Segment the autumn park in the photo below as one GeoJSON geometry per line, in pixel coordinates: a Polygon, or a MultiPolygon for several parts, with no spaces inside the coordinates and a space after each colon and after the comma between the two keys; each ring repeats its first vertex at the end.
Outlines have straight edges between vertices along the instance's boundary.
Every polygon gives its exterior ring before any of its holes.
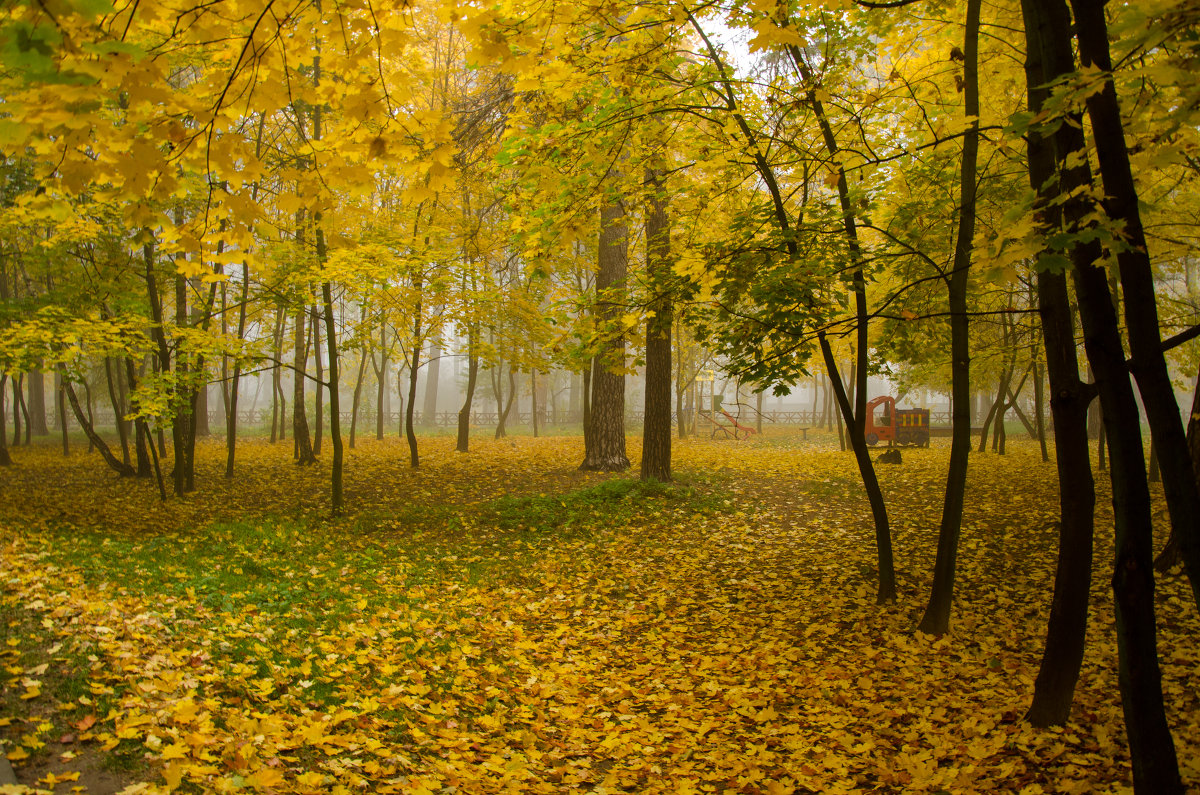
{"type": "Polygon", "coordinates": [[[23,793],[906,793],[1200,792],[1200,13],[1194,0],[544,0],[14,0],[0,6],[0,795],[23,793]]]}

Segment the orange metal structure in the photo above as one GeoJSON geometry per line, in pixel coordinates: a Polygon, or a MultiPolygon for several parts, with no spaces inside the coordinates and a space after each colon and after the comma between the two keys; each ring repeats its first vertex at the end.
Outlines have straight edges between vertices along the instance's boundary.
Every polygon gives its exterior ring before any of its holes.
{"type": "Polygon", "coordinates": [[[868,402],[865,431],[866,444],[873,446],[882,441],[900,445],[913,445],[925,447],[929,446],[929,409],[896,409],[895,398],[888,396],[879,396],[868,402]],[[877,418],[876,411],[880,406],[884,407],[877,418]]]}

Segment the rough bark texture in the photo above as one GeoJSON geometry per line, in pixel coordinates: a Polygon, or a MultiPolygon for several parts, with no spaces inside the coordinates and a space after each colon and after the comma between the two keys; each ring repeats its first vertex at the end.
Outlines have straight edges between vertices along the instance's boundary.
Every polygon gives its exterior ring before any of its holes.
{"type": "MultiPolygon", "coordinates": [[[[1092,393],[1079,377],[1074,323],[1065,274],[1042,269],[1037,274],[1037,292],[1050,389],[1060,493],[1059,548],[1054,589],[1044,651],[1027,719],[1038,728],[1067,722],[1085,650],[1093,547],[1094,483],[1091,470],[1087,426],[1092,393]]],[[[1038,221],[1049,231],[1062,227],[1062,211],[1056,201],[1054,143],[1033,129],[1027,135],[1031,187],[1039,193],[1038,221]]],[[[1023,0],[1027,47],[1026,68],[1029,112],[1039,113],[1050,92],[1045,88],[1051,78],[1045,71],[1043,28],[1045,24],[1038,0],[1023,0]]],[[[1034,382],[1040,393],[1040,374],[1034,382]]],[[[1041,412],[1037,421],[1041,432],[1041,412]]]]}
{"type": "MultiPolygon", "coordinates": [[[[609,328],[606,343],[598,356],[592,380],[592,395],[588,432],[585,436],[585,457],[580,469],[602,471],[622,471],[631,466],[626,453],[625,421],[625,339],[622,333],[609,328]]],[[[624,290],[628,259],[625,211],[619,200],[604,205],[601,210],[598,266],[596,283],[598,299],[596,311],[599,325],[603,327],[616,320],[620,312],[620,298],[624,290]]]]}
{"type": "Polygon", "coordinates": [[[643,448],[640,478],[667,481],[671,478],[671,451],[672,439],[671,406],[672,342],[673,308],[665,284],[670,275],[670,224],[660,178],[655,173],[648,173],[647,183],[653,194],[646,208],[645,228],[647,244],[647,267],[659,294],[651,304],[653,315],[647,319],[645,382],[645,412],[643,428],[643,448]]]}
{"type": "Polygon", "coordinates": [[[953,423],[951,448],[930,600],[918,628],[923,632],[940,635],[948,631],[953,595],[957,553],[962,518],[970,442],[969,328],[967,310],[967,285],[976,217],[976,178],[979,135],[978,58],[979,23],[981,0],[967,0],[964,50],[964,110],[967,117],[975,119],[964,135],[961,165],[959,222],[952,270],[949,281],[953,423]]]}

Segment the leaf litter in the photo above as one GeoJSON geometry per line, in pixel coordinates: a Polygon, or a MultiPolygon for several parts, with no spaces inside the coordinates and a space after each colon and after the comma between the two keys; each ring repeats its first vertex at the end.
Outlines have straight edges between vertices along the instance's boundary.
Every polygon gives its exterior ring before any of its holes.
{"type": "MultiPolygon", "coordinates": [[[[346,491],[357,514],[326,522],[322,471],[294,467],[264,441],[245,444],[237,481],[221,479],[222,447],[202,444],[198,456],[200,493],[162,505],[146,483],[111,479],[93,461],[28,447],[0,487],[3,572],[4,750],[24,782],[43,791],[70,792],[73,761],[101,758],[118,776],[86,778],[92,791],[159,792],[674,792],[1125,791],[1131,785],[1116,680],[1108,565],[1108,495],[1101,491],[1090,642],[1070,724],[1037,731],[1023,721],[1037,671],[1053,575],[1057,497],[1054,469],[1029,445],[1011,443],[1009,456],[973,455],[951,634],[939,640],[913,631],[927,596],[948,447],[914,451],[880,473],[892,518],[901,595],[897,605],[875,606],[873,529],[851,457],[821,445],[770,438],[749,443],[692,440],[676,445],[677,484],[664,486],[577,472],[579,438],[521,439],[481,445],[468,457],[430,448],[420,471],[408,471],[397,443],[364,443],[351,456],[346,491]]],[[[1160,650],[1168,709],[1186,782],[1200,785],[1197,616],[1179,576],[1160,580],[1160,650]]]]}

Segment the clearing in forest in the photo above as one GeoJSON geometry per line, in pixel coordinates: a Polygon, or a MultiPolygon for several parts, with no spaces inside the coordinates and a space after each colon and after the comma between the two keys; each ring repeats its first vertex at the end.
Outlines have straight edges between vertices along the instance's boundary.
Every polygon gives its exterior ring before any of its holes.
{"type": "MultiPolygon", "coordinates": [[[[557,792],[1120,791],[1131,783],[1116,680],[1109,576],[1108,497],[1102,492],[1089,646],[1071,723],[1057,730],[1036,731],[1023,721],[1040,655],[1055,562],[1056,472],[1031,446],[1010,442],[1008,456],[973,453],[951,635],[937,639],[913,632],[927,595],[949,446],[941,440],[880,471],[893,522],[901,593],[897,605],[875,606],[873,530],[852,457],[823,444],[770,436],[749,441],[677,441],[675,483],[663,486],[575,471],[583,446],[577,437],[484,442],[468,456],[431,448],[414,472],[397,443],[365,443],[348,459],[346,492],[351,516],[328,522],[323,468],[296,468],[281,447],[246,441],[236,482],[220,478],[223,447],[201,445],[196,495],[161,504],[150,483],[115,479],[93,459],[26,447],[0,482],[4,704],[0,735],[21,781],[44,790],[103,792],[557,792]]],[[[1195,684],[1198,619],[1178,578],[1164,578],[1159,589],[1160,651],[1170,718],[1186,782],[1200,786],[1200,705],[1195,684]]]]}

